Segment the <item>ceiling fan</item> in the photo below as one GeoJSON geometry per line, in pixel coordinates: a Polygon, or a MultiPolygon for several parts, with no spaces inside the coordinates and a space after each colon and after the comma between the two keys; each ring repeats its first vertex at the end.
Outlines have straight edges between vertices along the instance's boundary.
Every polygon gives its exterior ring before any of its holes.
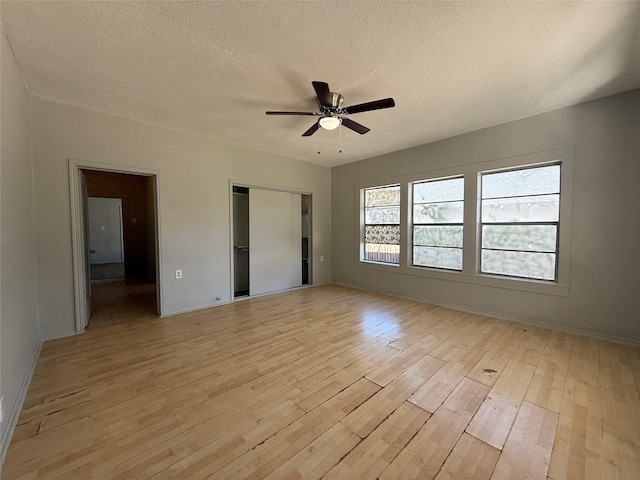
{"type": "Polygon", "coordinates": [[[312,84],[316,93],[319,106],[320,112],[271,111],[266,112],[267,115],[298,115],[315,116],[320,117],[302,136],[311,136],[321,127],[327,130],[333,130],[341,124],[350,129],[360,134],[364,134],[370,131],[370,129],[348,118],[339,115],[349,115],[374,110],[394,107],[395,105],[393,98],[382,99],[347,107],[342,107],[344,99],[341,94],[330,91],[327,83],[313,80],[312,84]]]}

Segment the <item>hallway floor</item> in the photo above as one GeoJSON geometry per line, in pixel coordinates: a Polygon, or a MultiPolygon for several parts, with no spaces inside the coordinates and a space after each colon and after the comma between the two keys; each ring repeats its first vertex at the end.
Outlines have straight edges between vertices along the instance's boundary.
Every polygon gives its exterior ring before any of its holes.
{"type": "Polygon", "coordinates": [[[116,279],[95,281],[92,282],[92,314],[87,328],[91,329],[117,323],[124,323],[157,317],[156,289],[154,283],[148,283],[138,280],[120,278],[116,279]]]}

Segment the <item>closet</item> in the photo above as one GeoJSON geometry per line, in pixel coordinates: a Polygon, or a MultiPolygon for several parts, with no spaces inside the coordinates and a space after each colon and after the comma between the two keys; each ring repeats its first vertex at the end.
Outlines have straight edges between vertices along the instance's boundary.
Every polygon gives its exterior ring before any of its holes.
{"type": "Polygon", "coordinates": [[[309,253],[310,249],[311,211],[311,196],[298,193],[241,186],[233,186],[233,245],[234,277],[234,297],[253,296],[296,288],[309,283],[310,273],[309,253]]]}

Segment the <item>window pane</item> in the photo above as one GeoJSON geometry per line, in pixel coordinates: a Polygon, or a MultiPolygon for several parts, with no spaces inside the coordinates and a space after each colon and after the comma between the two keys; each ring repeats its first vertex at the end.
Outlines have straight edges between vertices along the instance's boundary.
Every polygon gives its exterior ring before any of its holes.
{"type": "Polygon", "coordinates": [[[462,249],[454,248],[425,247],[423,246],[414,246],[413,253],[413,264],[417,266],[423,266],[447,269],[458,270],[462,270],[462,249]]]}
{"type": "Polygon", "coordinates": [[[414,223],[419,224],[450,223],[463,223],[463,202],[451,202],[449,203],[436,203],[420,205],[414,205],[413,210],[413,219],[414,223]]]}
{"type": "Polygon", "coordinates": [[[452,179],[440,180],[418,183],[413,184],[413,203],[431,203],[451,201],[462,200],[464,197],[464,178],[456,178],[452,179]]]}
{"type": "Polygon", "coordinates": [[[392,206],[390,207],[379,207],[367,208],[365,211],[365,224],[381,224],[400,223],[400,210],[399,206],[392,206]]]}
{"type": "Polygon", "coordinates": [[[453,247],[462,247],[463,237],[463,226],[414,226],[414,245],[453,247]]]}
{"type": "Polygon", "coordinates": [[[482,222],[524,222],[547,221],[558,221],[559,217],[559,194],[541,196],[494,199],[482,200],[482,222]]]}
{"type": "Polygon", "coordinates": [[[365,243],[370,244],[378,244],[399,245],[400,241],[400,225],[367,225],[365,228],[365,243]]]}
{"type": "Polygon", "coordinates": [[[484,225],[482,231],[482,248],[486,248],[504,250],[511,250],[545,252],[555,252],[556,248],[556,239],[557,227],[554,225],[484,225]]]}
{"type": "Polygon", "coordinates": [[[365,251],[364,260],[396,264],[399,264],[399,253],[400,247],[398,245],[365,244],[365,251]]]}
{"type": "Polygon", "coordinates": [[[543,167],[537,167],[519,170],[485,174],[482,175],[482,199],[490,198],[559,193],[560,189],[560,165],[551,165],[543,167]]]}
{"type": "Polygon", "coordinates": [[[400,205],[400,186],[393,186],[391,187],[377,188],[365,190],[365,207],[391,205],[400,205]]]}
{"type": "Polygon", "coordinates": [[[555,263],[556,255],[552,253],[519,252],[488,250],[482,250],[481,263],[481,272],[488,273],[545,280],[555,280],[555,263]]]}

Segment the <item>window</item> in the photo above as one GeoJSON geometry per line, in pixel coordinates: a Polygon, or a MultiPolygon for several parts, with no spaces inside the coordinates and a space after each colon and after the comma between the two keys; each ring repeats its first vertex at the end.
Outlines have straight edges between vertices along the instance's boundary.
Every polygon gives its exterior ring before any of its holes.
{"type": "Polygon", "coordinates": [[[557,279],[558,235],[560,204],[560,164],[550,165],[481,174],[481,246],[480,271],[484,273],[532,279],[553,281],[557,279]]]}
{"type": "Polygon", "coordinates": [[[355,238],[354,253],[359,262],[358,267],[366,268],[374,275],[385,271],[417,278],[427,278],[568,297],[571,267],[573,147],[480,161],[470,158],[468,163],[414,173],[354,184],[354,200],[359,207],[354,229],[355,238]]]}
{"type": "Polygon", "coordinates": [[[430,267],[454,270],[462,270],[463,246],[464,178],[454,178],[425,181],[412,184],[413,218],[413,256],[412,265],[417,266],[430,267]]]}
{"type": "Polygon", "coordinates": [[[400,185],[364,189],[364,230],[364,249],[363,260],[399,265],[400,243],[400,185]]]}

